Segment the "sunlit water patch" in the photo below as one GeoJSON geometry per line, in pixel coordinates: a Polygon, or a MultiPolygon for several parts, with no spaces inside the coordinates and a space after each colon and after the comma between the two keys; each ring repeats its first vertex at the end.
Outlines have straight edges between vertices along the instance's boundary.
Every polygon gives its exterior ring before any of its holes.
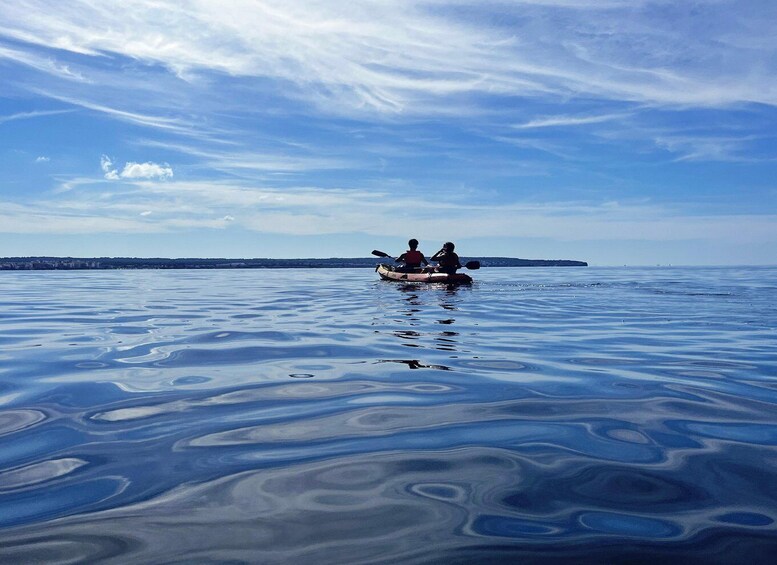
{"type": "Polygon", "coordinates": [[[660,560],[700,563],[772,563],[777,547],[777,268],[555,269],[481,269],[473,286],[454,288],[382,282],[368,269],[212,271],[125,271],[2,273],[0,286],[0,562],[73,562],[450,563],[499,562],[639,563],[660,560]]]}

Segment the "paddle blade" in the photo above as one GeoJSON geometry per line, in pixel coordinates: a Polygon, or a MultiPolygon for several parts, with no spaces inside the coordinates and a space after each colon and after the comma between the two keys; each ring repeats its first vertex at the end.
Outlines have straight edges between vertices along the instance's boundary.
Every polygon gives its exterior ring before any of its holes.
{"type": "Polygon", "coordinates": [[[470,270],[476,270],[480,268],[480,262],[478,261],[470,261],[465,264],[466,268],[470,270]]]}
{"type": "Polygon", "coordinates": [[[384,252],[378,250],[374,250],[370,253],[372,253],[372,255],[379,257],[388,258],[392,257],[390,255],[384,252]]]}

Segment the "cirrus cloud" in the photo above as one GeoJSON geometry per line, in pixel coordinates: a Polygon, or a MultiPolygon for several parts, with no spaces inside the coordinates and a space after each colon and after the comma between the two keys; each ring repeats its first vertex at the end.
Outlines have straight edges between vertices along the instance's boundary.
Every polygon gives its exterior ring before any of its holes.
{"type": "MultiPolygon", "coordinates": [[[[336,112],[378,112],[387,114],[454,111],[461,95],[554,96],[586,96],[664,104],[723,105],[754,102],[777,105],[772,22],[776,14],[774,3],[753,0],[749,10],[740,10],[732,0],[680,3],[652,0],[594,2],[586,0],[529,0],[491,3],[427,0],[367,0],[346,6],[336,1],[283,0],[174,3],[146,0],[127,0],[111,11],[95,0],[55,3],[44,0],[20,0],[0,5],[1,36],[68,54],[74,66],[100,55],[120,56],[163,68],[192,85],[208,73],[247,78],[258,87],[266,80],[282,80],[288,97],[307,100],[336,112]]],[[[23,62],[45,58],[33,49],[5,49],[0,56],[23,62]]],[[[37,64],[35,68],[52,74],[63,66],[37,64]]]]}

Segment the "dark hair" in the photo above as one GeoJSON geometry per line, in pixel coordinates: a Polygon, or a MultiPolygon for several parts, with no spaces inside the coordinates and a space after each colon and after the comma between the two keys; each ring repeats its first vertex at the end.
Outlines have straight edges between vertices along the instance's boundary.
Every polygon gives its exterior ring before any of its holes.
{"type": "Polygon", "coordinates": [[[443,246],[443,249],[449,248],[450,251],[452,251],[456,248],[455,247],[454,243],[450,242],[446,242],[443,246]]]}
{"type": "Polygon", "coordinates": [[[416,249],[419,243],[418,240],[414,239],[410,239],[408,243],[410,249],[416,249]]]}

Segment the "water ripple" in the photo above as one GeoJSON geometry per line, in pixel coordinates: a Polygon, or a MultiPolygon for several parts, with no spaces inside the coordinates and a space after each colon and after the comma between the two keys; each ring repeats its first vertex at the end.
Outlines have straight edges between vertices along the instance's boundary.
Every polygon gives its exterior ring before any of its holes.
{"type": "Polygon", "coordinates": [[[0,562],[77,562],[452,563],[495,562],[638,563],[657,560],[697,563],[770,563],[777,550],[777,487],[772,475],[777,455],[777,349],[777,269],[482,269],[473,285],[463,289],[383,283],[370,270],[276,271],[9,273],[0,282],[0,562]]]}

